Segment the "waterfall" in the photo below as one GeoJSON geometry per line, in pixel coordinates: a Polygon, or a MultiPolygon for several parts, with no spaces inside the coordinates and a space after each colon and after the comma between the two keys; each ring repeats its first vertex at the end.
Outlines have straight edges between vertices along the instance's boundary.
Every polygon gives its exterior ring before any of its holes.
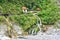
{"type": "Polygon", "coordinates": [[[29,34],[34,35],[38,32],[35,31],[35,28],[33,28],[29,30],[29,34]]]}
{"type": "Polygon", "coordinates": [[[42,21],[41,23],[41,18],[38,19],[40,20],[39,23],[37,18],[37,25],[39,28],[41,32],[42,21]]]}
{"type": "Polygon", "coordinates": [[[34,28],[32,31],[32,34],[34,34],[34,28]]]}
{"type": "MultiPolygon", "coordinates": [[[[37,20],[36,26],[39,28],[40,32],[41,32],[42,23],[41,18],[40,18],[35,14],[32,15],[36,16],[37,20]]],[[[28,32],[31,33],[33,35],[37,33],[35,30],[35,28],[32,29],[28,32]]]]}
{"type": "Polygon", "coordinates": [[[41,32],[41,28],[42,24],[41,17],[40,19],[37,15],[37,13],[36,13],[32,15],[36,16],[37,20],[37,25],[41,32]]]}

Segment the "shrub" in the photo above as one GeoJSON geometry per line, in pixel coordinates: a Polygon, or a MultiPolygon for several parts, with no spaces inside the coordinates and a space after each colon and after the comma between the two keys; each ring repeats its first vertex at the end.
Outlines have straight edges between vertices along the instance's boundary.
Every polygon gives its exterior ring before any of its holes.
{"type": "Polygon", "coordinates": [[[5,21],[3,16],[0,16],[0,24],[4,22],[5,21]]]}
{"type": "MultiPolygon", "coordinates": [[[[20,15],[19,16],[17,15],[11,16],[10,19],[12,21],[19,24],[20,26],[20,28],[21,26],[23,30],[26,31],[30,29],[31,27],[32,29],[32,25],[36,24],[36,17],[31,14],[26,14],[28,15],[25,14],[20,15]]],[[[37,27],[37,26],[36,25],[36,27],[37,27]]]]}
{"type": "Polygon", "coordinates": [[[54,2],[51,0],[44,0],[43,2],[42,0],[41,7],[42,9],[39,13],[38,11],[38,16],[41,17],[43,25],[44,24],[54,24],[58,19],[58,12],[57,14],[58,10],[58,7],[55,1],[54,2]]]}

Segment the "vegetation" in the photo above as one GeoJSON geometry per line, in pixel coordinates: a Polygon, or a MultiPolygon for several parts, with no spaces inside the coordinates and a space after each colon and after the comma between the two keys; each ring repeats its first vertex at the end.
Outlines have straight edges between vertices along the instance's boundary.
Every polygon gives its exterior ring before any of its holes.
{"type": "Polygon", "coordinates": [[[0,16],[0,24],[4,22],[4,17],[2,16],[0,16]]]}
{"type": "MultiPolygon", "coordinates": [[[[33,25],[35,25],[37,21],[35,20],[37,20],[35,15],[34,17],[32,14],[29,14],[25,15],[27,14],[24,14],[20,15],[19,16],[17,15],[11,16],[10,19],[11,21],[15,21],[14,22],[19,24],[21,28],[23,28],[24,31],[29,31],[32,27],[33,29],[33,25]]],[[[34,27],[35,29],[39,29],[37,30],[35,31],[37,31],[40,29],[36,27],[38,26],[34,27]]]]}
{"type": "MultiPolygon", "coordinates": [[[[56,12],[58,12],[58,7],[56,1],[52,0],[0,0],[0,13],[5,14],[15,14],[14,16],[10,16],[9,19],[13,22],[17,23],[21,26],[19,27],[23,27],[21,28],[25,31],[29,30],[27,29],[31,30],[29,29],[34,28],[33,25],[37,25],[36,24],[37,19],[36,16],[31,15],[34,13],[31,13],[27,14],[27,15],[22,13],[22,9],[20,9],[24,6],[25,6],[29,9],[27,10],[35,10],[35,12],[37,8],[40,8],[40,10],[41,11],[37,12],[37,16],[41,18],[42,19],[42,23],[45,24],[49,25],[50,24],[54,24],[59,18],[60,20],[60,15],[56,12]],[[19,15],[15,15],[17,14],[19,14],[19,15]]],[[[4,19],[1,15],[0,18],[0,22],[4,21],[4,19]]],[[[36,28],[37,26],[35,28],[36,30],[37,32],[38,30],[38,28],[36,28]]]]}

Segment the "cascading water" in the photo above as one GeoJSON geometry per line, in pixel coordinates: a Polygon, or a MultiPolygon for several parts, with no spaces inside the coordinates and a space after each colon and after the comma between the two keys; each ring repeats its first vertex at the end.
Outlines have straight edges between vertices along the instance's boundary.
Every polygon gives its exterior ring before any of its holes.
{"type": "Polygon", "coordinates": [[[35,15],[37,19],[37,25],[41,31],[41,29],[42,23],[41,18],[38,17],[36,13],[35,15]]]}
{"type": "Polygon", "coordinates": [[[37,33],[35,29],[36,29],[36,25],[32,25],[35,27],[33,29],[32,27],[29,31],[29,34],[34,35],[37,33]]]}
{"type": "MultiPolygon", "coordinates": [[[[37,20],[36,25],[39,29],[41,31],[42,24],[41,20],[42,19],[38,17],[37,14],[33,14],[35,17],[36,15],[37,20]]],[[[31,32],[32,35],[38,33],[34,30],[36,29],[34,28],[28,32],[31,32]]]]}
{"type": "Polygon", "coordinates": [[[40,18],[37,16],[38,17],[37,21],[37,25],[41,32],[42,21],[41,23],[41,18],[40,18]],[[38,20],[39,18],[39,22],[38,20]]]}

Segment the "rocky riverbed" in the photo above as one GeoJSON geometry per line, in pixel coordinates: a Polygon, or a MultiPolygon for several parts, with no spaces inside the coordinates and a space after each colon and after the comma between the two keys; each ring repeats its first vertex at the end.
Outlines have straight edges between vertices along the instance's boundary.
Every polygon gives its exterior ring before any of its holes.
{"type": "Polygon", "coordinates": [[[0,40],[60,40],[60,32],[55,33],[51,34],[42,33],[35,35],[23,36],[25,37],[21,36],[17,38],[10,38],[3,35],[0,35],[0,40]]]}
{"type": "MultiPolygon", "coordinates": [[[[38,35],[32,35],[24,36],[20,36],[16,38],[10,38],[4,35],[4,33],[6,30],[6,25],[2,26],[4,25],[0,25],[0,40],[60,40],[60,29],[56,29],[52,27],[51,26],[47,32],[42,32],[40,31],[36,34],[38,35]]],[[[21,33],[21,31],[18,31],[19,30],[21,29],[18,29],[17,28],[18,33],[21,33]]],[[[14,25],[15,27],[16,30],[16,25],[14,25]]]]}

